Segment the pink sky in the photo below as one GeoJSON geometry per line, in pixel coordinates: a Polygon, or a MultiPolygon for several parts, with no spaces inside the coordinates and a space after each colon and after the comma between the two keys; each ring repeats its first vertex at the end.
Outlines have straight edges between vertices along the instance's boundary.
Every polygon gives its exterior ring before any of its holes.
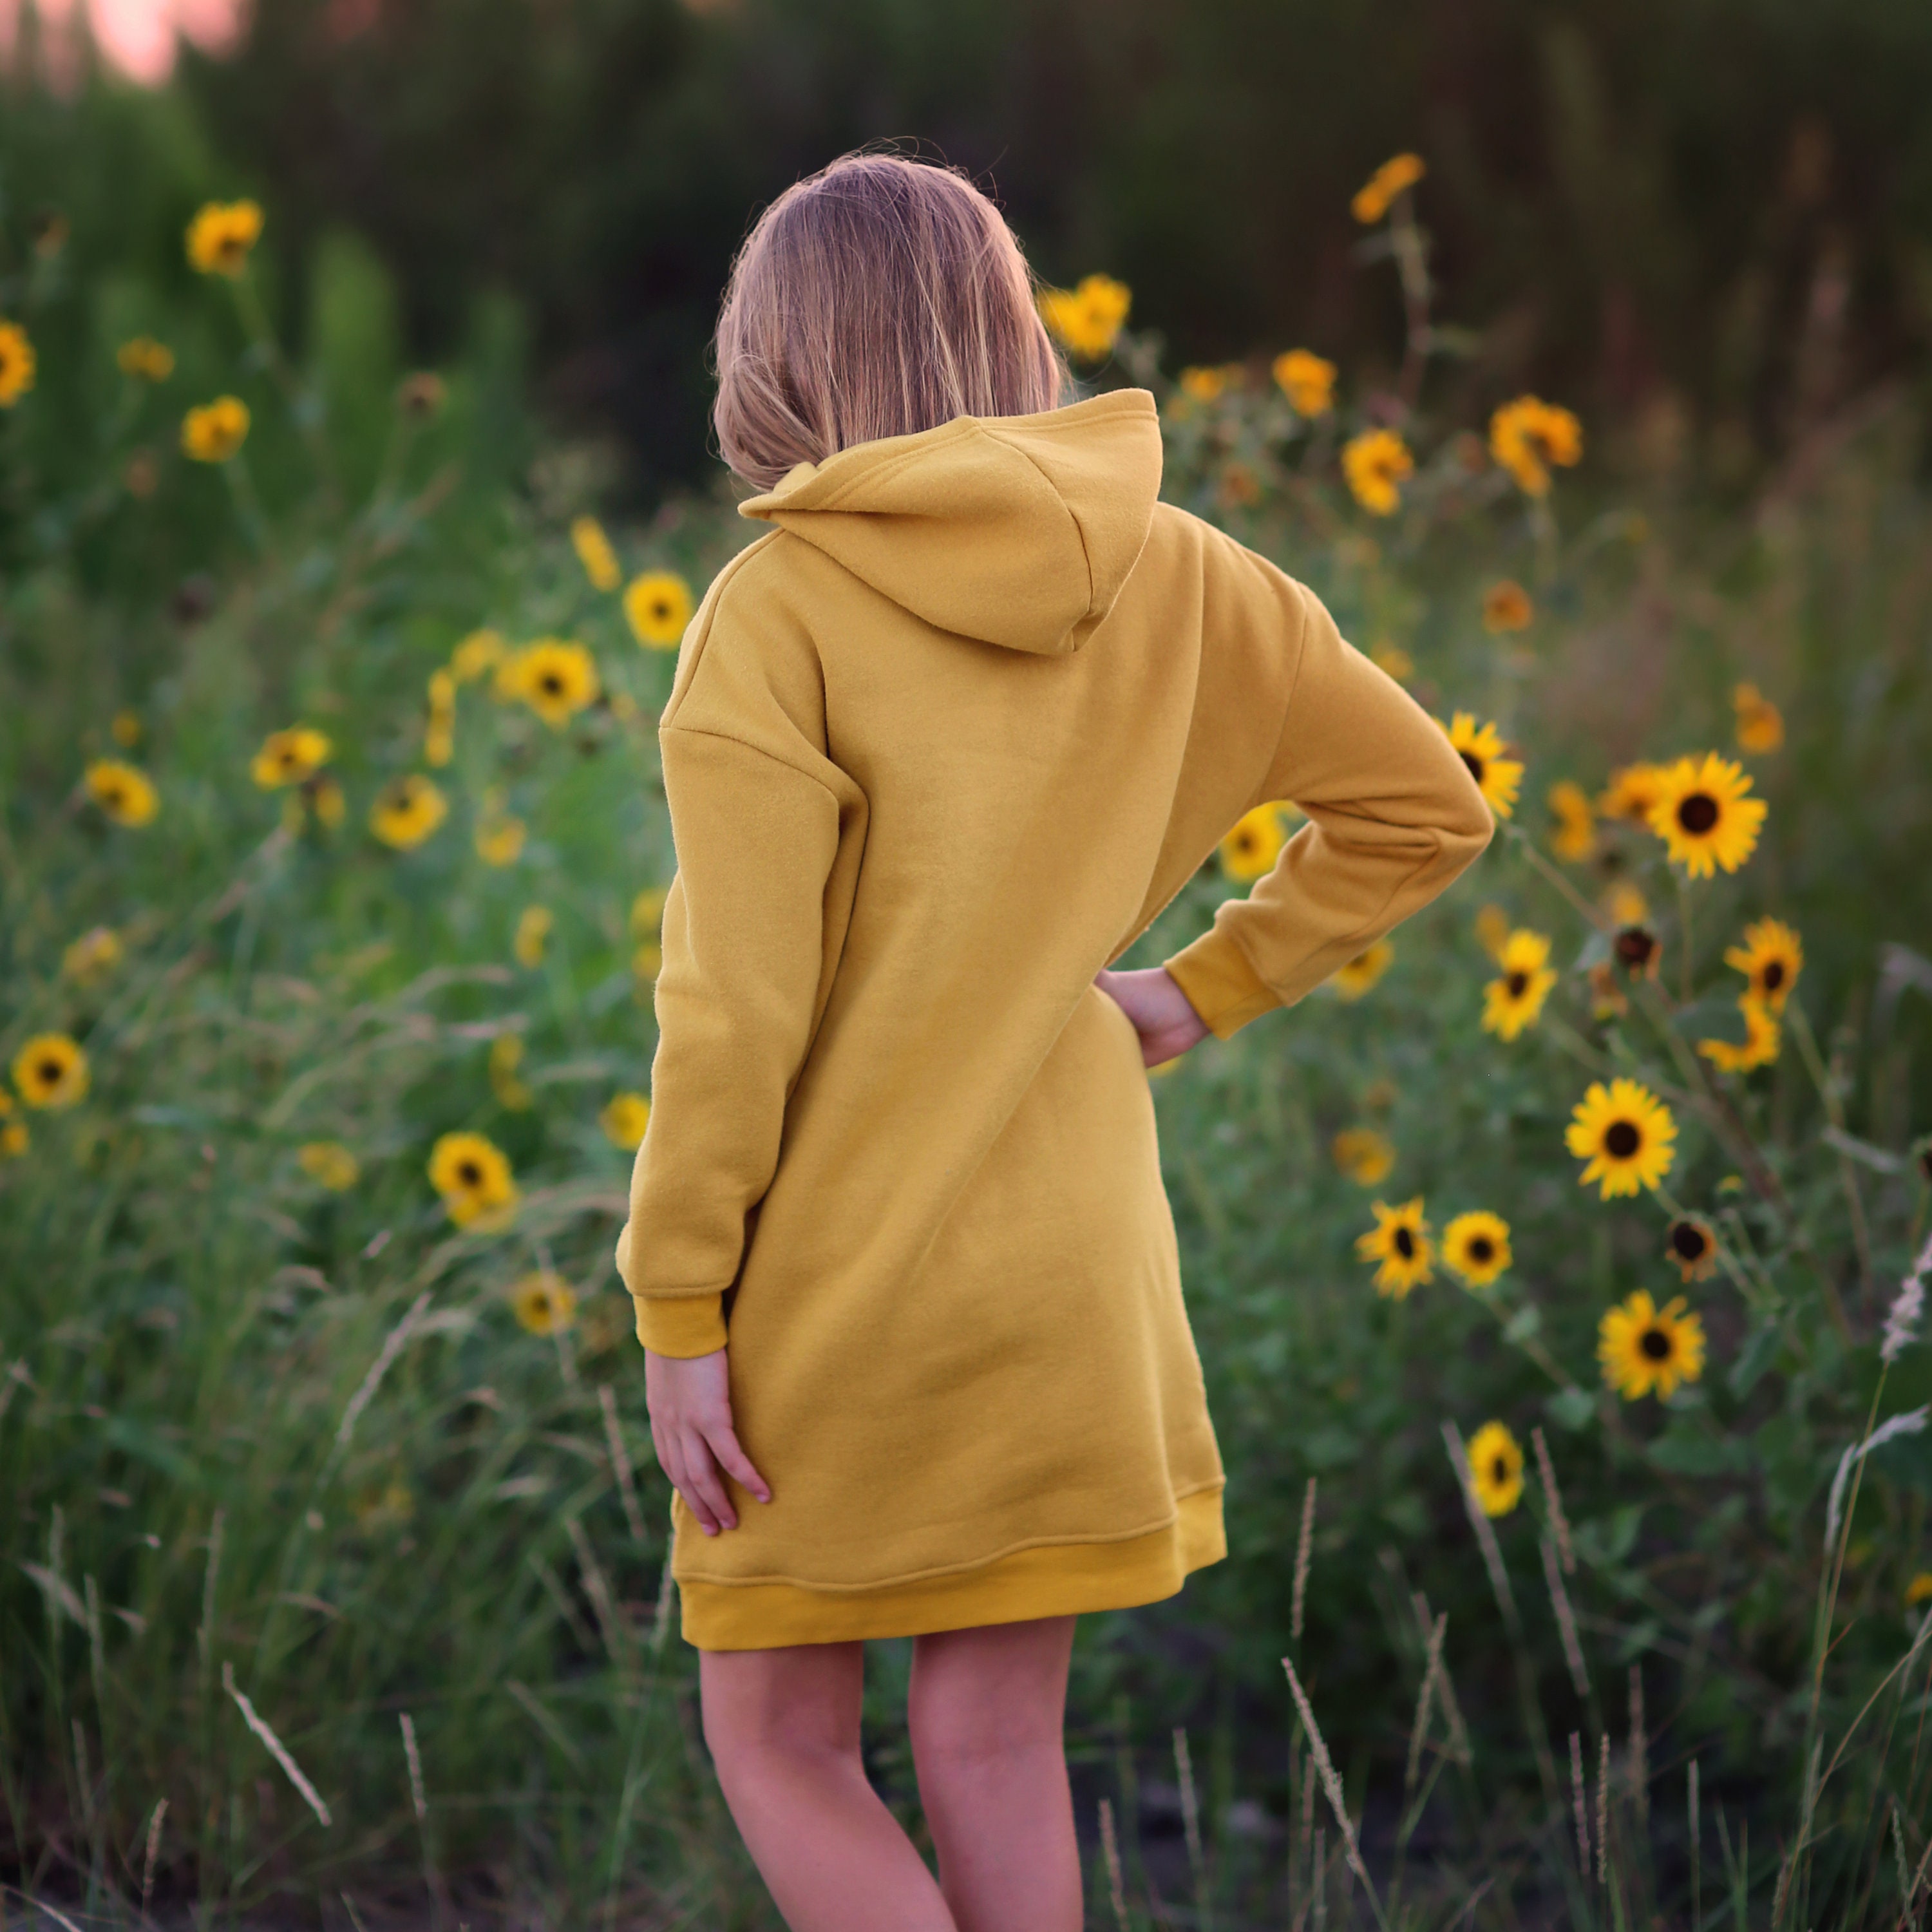
{"type": "MultiPolygon", "coordinates": [[[[62,42],[69,44],[77,16],[84,12],[98,44],[110,62],[134,78],[152,83],[165,78],[172,64],[177,34],[206,46],[218,45],[232,35],[242,0],[35,0],[48,45],[49,65],[56,78],[62,63],[62,42]]],[[[0,0],[0,56],[14,44],[22,0],[0,0]]]]}

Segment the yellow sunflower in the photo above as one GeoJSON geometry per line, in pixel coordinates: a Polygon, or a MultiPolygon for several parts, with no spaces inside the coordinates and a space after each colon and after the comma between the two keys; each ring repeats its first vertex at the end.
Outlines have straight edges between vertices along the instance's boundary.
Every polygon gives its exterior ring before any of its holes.
{"type": "Polygon", "coordinates": [[[1624,820],[1648,826],[1651,812],[1664,793],[1664,767],[1648,761],[1638,761],[1612,770],[1606,789],[1597,800],[1597,809],[1604,818],[1624,820]]]}
{"type": "Polygon", "coordinates": [[[37,358],[31,340],[24,329],[16,323],[0,319],[0,408],[11,408],[34,384],[37,358]]]}
{"type": "Polygon", "coordinates": [[[1492,1518],[1507,1515],[1516,1506],[1522,1492],[1525,1457],[1520,1445],[1505,1424],[1493,1420],[1485,1424],[1470,1440],[1466,1451],[1472,1480],[1478,1502],[1486,1514],[1492,1518]]]}
{"type": "Polygon", "coordinates": [[[1557,826],[1550,838],[1551,848],[1558,857],[1576,863],[1592,858],[1597,847],[1595,814],[1588,794],[1576,784],[1566,778],[1552,787],[1546,796],[1547,804],[1557,826]]]}
{"type": "Polygon", "coordinates": [[[1504,579],[1490,586],[1483,599],[1483,615],[1486,628],[1495,634],[1517,632],[1527,628],[1534,619],[1534,605],[1527,592],[1516,580],[1504,579]]]}
{"type": "Polygon", "coordinates": [[[1672,1166],[1676,1126],[1668,1107],[1640,1083],[1620,1076],[1609,1084],[1594,1082],[1576,1108],[1565,1135],[1570,1154],[1588,1162],[1579,1180],[1583,1186],[1600,1179],[1600,1198],[1636,1195],[1641,1190],[1658,1186],[1672,1166]]]}
{"type": "Polygon", "coordinates": [[[72,1037],[63,1033],[47,1033],[29,1038],[16,1054],[11,1069],[14,1082],[23,1101],[31,1107],[60,1110],[72,1106],[85,1097],[90,1086],[90,1070],[86,1052],[72,1037]]]}
{"type": "Polygon", "coordinates": [[[1473,926],[1480,944],[1490,956],[1499,962],[1513,929],[1507,909],[1496,902],[1487,902],[1478,910],[1473,926]]]}
{"type": "Polygon", "coordinates": [[[122,344],[117,352],[116,360],[121,371],[130,376],[157,383],[168,379],[176,366],[173,352],[153,338],[144,335],[134,338],[122,344]]]}
{"type": "Polygon", "coordinates": [[[1335,1136],[1330,1143],[1330,1154],[1338,1169],[1357,1185],[1370,1187],[1379,1184],[1391,1171],[1396,1157],[1396,1148],[1384,1135],[1372,1129],[1357,1127],[1343,1130],[1335,1136]]]}
{"type": "Polygon", "coordinates": [[[1604,896],[1604,904],[1611,920],[1619,927],[1642,926],[1649,917],[1649,905],[1642,891],[1627,880],[1614,884],[1604,896]]]}
{"type": "Polygon", "coordinates": [[[1490,1210],[1472,1210],[1454,1217],[1443,1232],[1442,1258],[1445,1264],[1472,1288],[1486,1287],[1493,1282],[1512,1263],[1509,1224],[1490,1210]]]}
{"type": "Polygon", "coordinates": [[[1449,724],[1441,727],[1464,762],[1492,812],[1501,819],[1511,817],[1524,768],[1521,761],[1502,756],[1505,747],[1493,721],[1478,726],[1474,714],[1457,712],[1449,724]]]}
{"type": "Polygon", "coordinates": [[[512,694],[529,704],[553,729],[561,728],[576,712],[597,700],[602,688],[595,662],[580,643],[547,637],[532,643],[498,670],[500,692],[507,677],[512,694]]]}
{"type": "Polygon", "coordinates": [[[1229,879],[1244,882],[1260,878],[1270,871],[1287,840],[1278,804],[1269,802],[1245,814],[1222,839],[1217,850],[1222,870],[1229,879]]]}
{"type": "Polygon", "coordinates": [[[568,532],[572,547],[593,589],[604,594],[615,590],[621,580],[621,568],[607,533],[596,518],[584,514],[572,520],[568,532]]]}
{"type": "Polygon", "coordinates": [[[1271,365],[1272,376],[1298,414],[1312,419],[1328,413],[1333,406],[1333,394],[1337,370],[1335,364],[1305,349],[1297,348],[1276,356],[1271,365]]]}
{"type": "Polygon", "coordinates": [[[574,1292],[560,1275],[550,1270],[532,1272],[520,1279],[510,1291],[511,1304],[518,1324],[532,1334],[547,1336],[568,1330],[574,1322],[578,1299],[574,1292]]]}
{"type": "Polygon", "coordinates": [[[1528,1027],[1535,1024],[1558,975],[1546,964],[1551,942],[1546,936],[1524,928],[1510,932],[1500,958],[1501,976],[1486,984],[1482,1027],[1508,1042],[1514,1040],[1528,1027]]]}
{"type": "Polygon", "coordinates": [[[258,204],[249,199],[230,203],[209,202],[201,207],[186,232],[186,251],[190,263],[200,272],[238,278],[244,272],[250,253],[262,232],[264,217],[258,204]]]}
{"type": "Polygon", "coordinates": [[[448,766],[454,756],[454,720],[452,713],[432,710],[425,721],[422,750],[424,762],[433,768],[440,769],[448,766]]]}
{"type": "Polygon", "coordinates": [[[1913,1607],[1921,1603],[1932,1600],[1932,1571],[1919,1571],[1910,1580],[1904,1594],[1907,1607],[1913,1607]]]}
{"type": "Polygon", "coordinates": [[[447,800],[440,789],[430,778],[412,772],[394,779],[383,787],[371,808],[369,824],[376,838],[395,850],[409,850],[422,844],[440,826],[448,813],[447,800]]]}
{"type": "Polygon", "coordinates": [[[646,1096],[631,1090],[616,1094],[600,1112],[598,1121],[603,1132],[613,1145],[626,1150],[634,1150],[643,1140],[650,1115],[650,1102],[646,1096]]]}
{"type": "Polygon", "coordinates": [[[512,943],[512,953],[519,964],[532,970],[542,964],[548,940],[554,925],[554,915],[546,907],[534,904],[526,908],[519,916],[512,943]]]}
{"type": "Polygon", "coordinates": [[[327,735],[304,724],[270,733],[250,764],[250,776],[260,788],[271,789],[304,783],[330,760],[334,746],[327,735]]]}
{"type": "Polygon", "coordinates": [[[112,928],[103,926],[92,928],[70,943],[63,952],[62,970],[65,975],[84,986],[106,975],[118,966],[124,954],[122,940],[112,928]]]}
{"type": "Polygon", "coordinates": [[[232,395],[223,395],[206,405],[190,409],[184,418],[181,434],[181,447],[192,460],[211,464],[226,463],[238,453],[247,438],[251,418],[246,404],[232,395]]]}
{"type": "Polygon", "coordinates": [[[1402,152],[1385,161],[1351,200],[1351,211],[1358,222],[1367,226],[1380,221],[1397,195],[1412,187],[1425,176],[1426,165],[1420,157],[1412,152],[1402,152]]]}
{"type": "Polygon", "coordinates": [[[1764,1003],[1748,993],[1737,1002],[1744,1023],[1744,1036],[1741,1043],[1714,1037],[1702,1039],[1697,1042],[1697,1052],[1723,1072],[1744,1073],[1775,1061],[1781,1048],[1780,1029],[1778,1018],[1764,1003]]]}
{"type": "Polygon", "coordinates": [[[1664,772],[1658,796],[1648,814],[1650,828],[1666,842],[1669,859],[1683,864],[1690,878],[1710,877],[1716,866],[1732,873],[1748,860],[1754,850],[1768,808],[1762,800],[1748,796],[1754,782],[1738,764],[1712,753],[1678,760],[1664,772]]]}
{"type": "Polygon", "coordinates": [[[1706,1354],[1706,1340],[1699,1316],[1685,1312],[1686,1300],[1678,1296],[1659,1310],[1647,1291],[1639,1289],[1605,1315],[1600,1323],[1598,1354],[1606,1383],[1628,1400],[1636,1401],[1654,1392],[1661,1399],[1669,1399],[1681,1382],[1694,1382],[1700,1377],[1706,1354]]]}
{"type": "Polygon", "coordinates": [[[360,1174],[360,1164],[349,1148],[338,1141],[316,1141],[303,1144],[297,1149],[297,1161],[304,1174],[329,1192],[341,1192],[354,1186],[360,1174]]]}
{"type": "Polygon", "coordinates": [[[459,683],[471,683],[495,671],[508,657],[508,646],[498,632],[481,628],[466,634],[454,647],[450,660],[449,670],[459,683]]]}
{"type": "Polygon", "coordinates": [[[31,1144],[31,1132],[26,1122],[6,1118],[14,1107],[10,1097],[0,1092],[0,1159],[16,1159],[26,1154],[31,1144]]]}
{"type": "Polygon", "coordinates": [[[1414,458],[1401,437],[1391,430],[1381,428],[1359,434],[1346,442],[1340,454],[1345,478],[1358,501],[1374,515],[1385,516],[1393,514],[1400,503],[1400,484],[1414,472],[1414,458]]]}
{"type": "Polygon", "coordinates": [[[526,844],[526,827],[521,818],[501,812],[488,814],[478,822],[474,835],[475,850],[484,862],[500,869],[516,863],[526,844]]]}
{"type": "Polygon", "coordinates": [[[442,1135],[434,1144],[427,1170],[430,1180],[442,1198],[451,1219],[458,1226],[493,1229],[505,1226],[513,1218],[520,1197],[508,1157],[485,1136],[469,1132],[442,1135]]]}
{"type": "Polygon", "coordinates": [[[1352,1003],[1363,998],[1377,984],[1391,964],[1396,953],[1391,943],[1385,939],[1376,941],[1371,946],[1347,962],[1331,976],[1330,983],[1340,998],[1352,1003]]]}
{"type": "Polygon", "coordinates": [[[626,617],[639,644],[648,648],[674,650],[679,645],[693,612],[692,591],[683,578],[673,572],[660,571],[645,573],[633,579],[625,591],[622,602],[626,617]]]}
{"type": "Polygon", "coordinates": [[[1073,356],[1083,361],[1099,362],[1110,354],[1130,310],[1132,293],[1127,286],[1102,274],[1085,275],[1074,290],[1043,290],[1038,299],[1039,312],[1049,332],[1073,356]]]}
{"type": "Polygon", "coordinates": [[[1672,1221],[1666,1236],[1666,1256],[1678,1267],[1682,1279],[1688,1282],[1707,1277],[1715,1270],[1718,1249],[1716,1234],[1708,1222],[1697,1216],[1685,1216],[1672,1221]]]}
{"type": "Polygon", "coordinates": [[[1753,682],[1740,682],[1731,694],[1736,720],[1736,739],[1741,750],[1762,755],[1778,751],[1784,742],[1785,729],[1783,716],[1777,705],[1765,696],[1753,682]]]}
{"type": "Polygon", "coordinates": [[[158,792],[145,772],[133,765],[116,760],[98,760],[88,766],[84,776],[84,785],[92,800],[111,820],[124,826],[138,828],[149,824],[158,813],[158,792]]]}
{"type": "Polygon", "coordinates": [[[1373,1230],[1356,1238],[1357,1252],[1362,1260],[1379,1262],[1374,1283],[1379,1294],[1404,1300],[1414,1286],[1432,1281],[1433,1250],[1424,1212],[1424,1198],[1420,1196],[1393,1209],[1378,1199],[1371,1204],[1378,1224],[1373,1230]]]}
{"type": "Polygon", "coordinates": [[[1490,448],[1495,461],[1510,474],[1525,494],[1540,499],[1550,488],[1550,464],[1572,466],[1581,459],[1583,436],[1578,418],[1569,410],[1546,403],[1532,395],[1525,395],[1501,406],[1492,415],[1490,448]]]}
{"type": "Polygon", "coordinates": [[[1742,946],[1726,949],[1724,962],[1747,976],[1749,994],[1775,1013],[1782,1013],[1790,994],[1802,970],[1804,958],[1802,941],[1796,931],[1777,919],[1766,918],[1746,928],[1742,946]]]}

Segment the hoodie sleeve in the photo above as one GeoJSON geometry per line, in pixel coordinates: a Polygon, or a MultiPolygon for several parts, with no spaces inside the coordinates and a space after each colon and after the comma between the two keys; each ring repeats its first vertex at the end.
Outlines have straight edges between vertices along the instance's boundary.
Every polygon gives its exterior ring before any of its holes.
{"type": "MultiPolygon", "coordinates": [[[[1277,747],[1250,806],[1280,798],[1293,801],[1309,818],[1249,897],[1222,904],[1210,931],[1164,963],[1204,1022],[1222,1039],[1272,1008],[1294,1002],[1441,892],[1484,850],[1494,829],[1489,808],[1445,734],[1396,682],[1342,640],[1325,607],[1304,587],[1262,566],[1271,592],[1258,601],[1252,584],[1232,600],[1232,614],[1300,632],[1288,658],[1288,695],[1277,747]]],[[[1232,567],[1260,566],[1244,552],[1232,567]]]]}

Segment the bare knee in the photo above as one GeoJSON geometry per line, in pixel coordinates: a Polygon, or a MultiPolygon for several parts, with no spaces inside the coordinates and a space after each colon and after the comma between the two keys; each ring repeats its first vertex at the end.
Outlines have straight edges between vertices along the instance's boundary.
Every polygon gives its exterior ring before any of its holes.
{"type": "Polygon", "coordinates": [[[922,1770],[968,1773],[975,1766],[992,1766],[1042,1754],[1057,1758],[1061,1751],[1066,1666],[1071,1640],[1071,1619],[948,1634],[921,1640],[915,1658],[908,1714],[915,1757],[922,1770]]]}

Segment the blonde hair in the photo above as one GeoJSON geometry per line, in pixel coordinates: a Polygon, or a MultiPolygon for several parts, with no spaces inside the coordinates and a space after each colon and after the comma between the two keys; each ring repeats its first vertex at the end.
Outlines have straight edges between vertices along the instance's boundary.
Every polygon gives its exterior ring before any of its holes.
{"type": "Polygon", "coordinates": [[[748,483],[768,490],[800,462],[818,462],[853,444],[929,429],[960,416],[998,416],[1040,412],[1059,405],[1067,372],[1037,314],[1033,279],[1016,240],[994,204],[958,170],[884,152],[850,154],[784,191],[760,217],[734,260],[714,343],[718,388],[712,418],[724,461],[748,483]]]}

